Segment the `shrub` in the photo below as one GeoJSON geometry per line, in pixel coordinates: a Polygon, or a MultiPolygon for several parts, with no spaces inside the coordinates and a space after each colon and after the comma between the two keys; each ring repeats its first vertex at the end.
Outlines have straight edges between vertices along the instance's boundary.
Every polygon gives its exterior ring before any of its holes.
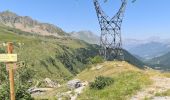
{"type": "Polygon", "coordinates": [[[28,88],[27,86],[19,85],[16,89],[16,99],[19,100],[33,100],[33,99],[29,93],[27,92],[28,88]]]}
{"type": "Polygon", "coordinates": [[[0,87],[0,100],[10,100],[10,93],[9,88],[9,84],[2,84],[0,87]]]}
{"type": "Polygon", "coordinates": [[[17,79],[23,83],[21,84],[26,84],[27,85],[29,80],[31,80],[35,74],[34,70],[31,69],[27,67],[24,67],[20,68],[20,69],[17,74],[18,74],[19,79],[17,79]]]}
{"type": "MultiPolygon", "coordinates": [[[[31,70],[31,69],[24,67],[22,68],[21,68],[17,71],[15,73],[15,92],[16,100],[32,100],[31,96],[27,91],[28,89],[30,84],[28,84],[28,80],[32,79],[33,75],[34,75],[34,71],[31,70]]],[[[10,95],[8,94],[10,94],[8,74],[6,70],[5,65],[2,63],[0,63],[0,82],[1,80],[0,87],[0,100],[10,100],[10,95]]]]}
{"type": "Polygon", "coordinates": [[[99,76],[97,77],[96,77],[95,81],[90,83],[90,88],[93,89],[98,89],[99,90],[105,88],[105,87],[110,85],[115,81],[113,79],[109,77],[99,76]]]}
{"type": "Polygon", "coordinates": [[[90,58],[90,62],[93,64],[101,63],[105,61],[104,60],[103,57],[99,56],[95,56],[94,58],[90,58]]]}
{"type": "MultiPolygon", "coordinates": [[[[33,99],[29,93],[27,92],[28,88],[27,87],[22,85],[16,84],[15,88],[15,92],[16,100],[33,100],[33,99]]],[[[2,85],[0,88],[0,100],[10,100],[10,93],[9,88],[9,84],[7,81],[7,83],[2,85]]]]}
{"type": "Polygon", "coordinates": [[[6,68],[4,63],[0,63],[0,86],[7,78],[8,72],[7,74],[6,68]]]}

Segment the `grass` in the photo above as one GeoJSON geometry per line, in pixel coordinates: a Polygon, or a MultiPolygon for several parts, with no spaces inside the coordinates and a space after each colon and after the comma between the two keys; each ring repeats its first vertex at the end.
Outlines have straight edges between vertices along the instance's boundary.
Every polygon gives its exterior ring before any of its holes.
{"type": "Polygon", "coordinates": [[[88,70],[86,70],[79,74],[76,78],[86,81],[93,81],[95,77],[99,76],[99,75],[112,77],[114,79],[114,83],[111,85],[101,90],[90,89],[88,86],[84,92],[84,93],[79,96],[79,100],[117,100],[127,100],[134,94],[139,90],[144,87],[152,83],[150,79],[149,80],[149,75],[138,69],[134,66],[125,62],[121,62],[118,61],[114,62],[106,62],[100,65],[104,66],[100,69],[98,70],[94,70],[93,71],[94,67],[88,70]]]}
{"type": "Polygon", "coordinates": [[[170,73],[166,72],[162,74],[165,75],[163,76],[170,78],[170,73]]]}
{"type": "Polygon", "coordinates": [[[114,79],[114,83],[110,86],[107,87],[102,90],[96,90],[87,88],[85,92],[78,98],[81,100],[81,99],[98,100],[125,100],[129,98],[132,94],[136,93],[136,91],[141,89],[144,86],[149,84],[150,82],[147,76],[142,74],[143,73],[137,72],[123,72],[123,73],[116,75],[118,76],[113,77],[114,79]]]}
{"type": "Polygon", "coordinates": [[[156,93],[155,96],[170,96],[170,89],[166,91],[161,93],[156,93]]]}
{"type": "Polygon", "coordinates": [[[51,91],[47,91],[49,92],[42,94],[44,95],[37,95],[33,96],[35,100],[43,100],[41,99],[46,100],[57,100],[57,94],[58,94],[69,91],[69,88],[68,90],[67,86],[64,85],[51,91]]]}
{"type": "Polygon", "coordinates": [[[14,53],[17,53],[19,62],[24,62],[27,67],[29,67],[35,71],[36,75],[35,74],[35,79],[41,80],[48,77],[49,78],[57,80],[57,81],[62,82],[71,78],[72,76],[73,78],[73,71],[78,70],[83,66],[83,63],[75,59],[74,62],[70,62],[68,63],[75,67],[74,68],[73,70],[69,70],[68,66],[66,66],[56,57],[65,53],[66,54],[71,58],[69,59],[74,59],[72,55],[76,52],[74,51],[80,48],[87,48],[88,46],[86,43],[81,41],[69,38],[64,38],[66,37],[60,38],[50,37],[46,37],[35,35],[15,29],[7,27],[0,25],[0,48],[5,50],[7,48],[2,46],[2,44],[8,42],[13,42],[14,44],[14,53]],[[67,48],[67,53],[66,51],[63,47],[67,48]]]}
{"type": "Polygon", "coordinates": [[[95,65],[97,64],[91,65],[92,66],[88,69],[86,69],[75,77],[76,78],[77,78],[84,81],[92,81],[96,78],[94,77],[101,76],[107,76],[111,77],[117,74],[128,71],[139,71],[141,70],[136,67],[126,62],[117,61],[111,62],[113,61],[108,62],[110,61],[99,64],[95,65]],[[101,69],[97,70],[94,69],[98,67],[95,66],[98,66],[103,67],[101,69]]]}
{"type": "MultiPolygon", "coordinates": [[[[132,65],[126,62],[114,61],[110,61],[108,62],[100,63],[100,65],[97,64],[91,65],[92,66],[88,69],[86,69],[82,72],[78,74],[75,78],[75,79],[79,79],[83,81],[93,82],[96,77],[99,76],[103,76],[110,77],[113,79],[113,83],[103,89],[99,90],[95,89],[91,89],[90,87],[86,87],[83,93],[78,96],[78,100],[127,100],[134,94],[139,90],[144,87],[152,83],[149,77],[150,77],[149,74],[148,74],[132,65]],[[96,66],[102,66],[101,69],[96,69],[95,70],[96,66]]],[[[36,96],[35,97],[36,100],[44,99],[55,100],[57,94],[60,93],[69,91],[69,90],[66,85],[63,85],[62,87],[55,89],[52,91],[45,93],[44,95],[36,96]]],[[[67,97],[65,97],[66,99],[67,100],[67,97]]]]}

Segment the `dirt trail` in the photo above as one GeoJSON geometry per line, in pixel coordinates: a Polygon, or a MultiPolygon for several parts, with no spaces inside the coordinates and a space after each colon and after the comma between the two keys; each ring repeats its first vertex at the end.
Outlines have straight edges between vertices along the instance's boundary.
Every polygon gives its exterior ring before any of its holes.
{"type": "Polygon", "coordinates": [[[152,77],[151,80],[153,80],[153,84],[150,86],[140,91],[134,96],[130,99],[133,100],[145,100],[145,98],[149,98],[151,97],[154,98],[150,100],[170,100],[170,97],[154,97],[155,93],[161,93],[167,91],[169,88],[170,90],[170,78],[162,77],[152,77]]]}

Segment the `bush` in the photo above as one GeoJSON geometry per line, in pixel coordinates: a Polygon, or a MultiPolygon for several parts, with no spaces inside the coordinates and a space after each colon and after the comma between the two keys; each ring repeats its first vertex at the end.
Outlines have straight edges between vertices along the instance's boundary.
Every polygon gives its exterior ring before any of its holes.
{"type": "Polygon", "coordinates": [[[95,56],[94,58],[90,58],[90,62],[93,64],[101,63],[105,61],[104,60],[103,57],[99,56],[95,56]]]}
{"type": "Polygon", "coordinates": [[[93,89],[98,89],[99,90],[105,88],[105,87],[110,85],[115,81],[113,79],[109,77],[99,76],[97,77],[96,77],[95,81],[90,83],[90,88],[93,89]]]}
{"type": "MultiPolygon", "coordinates": [[[[22,68],[21,68],[15,72],[15,92],[16,100],[32,100],[31,96],[27,91],[29,87],[30,84],[28,84],[28,80],[32,79],[33,75],[34,75],[34,71],[31,70],[31,69],[24,67],[22,68]]],[[[2,63],[0,63],[0,100],[10,100],[10,94],[8,74],[6,70],[5,65],[2,63]]]]}
{"type": "Polygon", "coordinates": [[[0,87],[0,100],[10,100],[10,93],[9,88],[9,84],[2,84],[0,87]]]}
{"type": "Polygon", "coordinates": [[[31,80],[35,74],[35,71],[27,67],[22,67],[22,69],[21,67],[19,71],[18,69],[18,74],[17,72],[19,79],[17,79],[21,82],[23,83],[21,84],[27,85],[29,80],[31,80]]]}
{"type": "MultiPolygon", "coordinates": [[[[28,88],[25,86],[17,84],[15,87],[15,94],[16,100],[33,100],[33,99],[29,93],[27,92],[28,88]]],[[[0,88],[0,100],[10,100],[10,93],[9,88],[9,84],[7,81],[7,83],[2,85],[0,88]]]]}
{"type": "Polygon", "coordinates": [[[0,85],[7,79],[9,78],[7,76],[8,74],[6,70],[5,64],[4,63],[0,63],[0,85]]]}
{"type": "Polygon", "coordinates": [[[29,93],[27,92],[28,88],[27,86],[19,85],[16,89],[16,100],[33,100],[33,99],[29,93]]]}

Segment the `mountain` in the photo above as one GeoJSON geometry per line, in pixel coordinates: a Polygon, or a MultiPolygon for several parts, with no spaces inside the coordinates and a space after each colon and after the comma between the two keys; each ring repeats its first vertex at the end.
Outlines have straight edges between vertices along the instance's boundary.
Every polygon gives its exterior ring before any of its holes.
{"type": "MultiPolygon", "coordinates": [[[[99,36],[96,35],[90,31],[81,31],[77,32],[72,32],[70,33],[71,37],[73,37],[78,39],[83,40],[88,43],[93,44],[99,44],[100,39],[99,36]]],[[[128,52],[129,51],[123,50],[124,54],[124,57],[126,61],[137,66],[141,68],[145,65],[142,61],[139,61],[142,59],[139,59],[128,52]]]]}
{"type": "Polygon", "coordinates": [[[122,42],[123,42],[123,48],[127,49],[128,50],[137,46],[145,43],[145,41],[141,40],[128,38],[124,38],[122,42]]]}
{"type": "Polygon", "coordinates": [[[170,61],[169,63],[170,56],[170,52],[167,53],[161,56],[153,58],[147,61],[147,62],[149,65],[150,66],[156,69],[167,71],[170,71],[170,61]]]}
{"type": "MultiPolygon", "coordinates": [[[[97,55],[100,48],[98,45],[92,45],[85,42],[67,37],[59,38],[52,36],[46,36],[46,37],[39,35],[32,35],[32,33],[25,32],[17,29],[11,28],[4,26],[0,26],[0,44],[1,50],[0,48],[0,53],[5,53],[6,46],[5,48],[3,45],[9,41],[14,43],[15,52],[13,53],[17,53],[19,58],[18,57],[19,63],[24,63],[24,66],[27,67],[31,68],[35,73],[34,78],[43,79],[49,77],[52,79],[56,79],[60,82],[64,80],[68,80],[69,79],[86,68],[86,64],[88,64],[88,59],[97,55]]],[[[144,64],[139,60],[126,51],[124,51],[125,56],[125,60],[141,68],[143,68],[144,64]]]]}
{"type": "Polygon", "coordinates": [[[127,49],[128,50],[132,48],[134,48],[139,45],[146,44],[153,42],[164,43],[165,44],[166,43],[170,43],[169,39],[162,39],[159,37],[152,36],[154,37],[150,37],[145,39],[140,39],[128,38],[124,38],[123,41],[123,47],[127,49]]]}
{"type": "Polygon", "coordinates": [[[36,33],[36,34],[49,36],[50,35],[57,36],[59,37],[65,35],[62,29],[56,26],[51,24],[38,22],[37,20],[33,20],[33,19],[27,16],[20,16],[12,12],[8,11],[3,11],[5,12],[1,12],[0,15],[0,24],[4,24],[3,25],[18,29],[19,29],[26,32],[36,33]]]}
{"type": "Polygon", "coordinates": [[[137,55],[143,58],[148,59],[149,59],[160,56],[170,51],[170,47],[169,44],[165,43],[157,42],[147,42],[149,43],[140,44],[130,48],[131,49],[128,49],[129,52],[135,55],[137,55]]]}
{"type": "Polygon", "coordinates": [[[64,80],[67,80],[74,76],[74,75],[78,73],[85,68],[85,66],[88,62],[88,58],[93,57],[98,54],[98,47],[95,45],[90,45],[82,41],[74,39],[67,37],[60,38],[53,36],[46,36],[46,37],[39,35],[35,35],[32,33],[25,32],[17,29],[4,26],[0,25],[0,53],[5,53],[6,48],[5,45],[9,41],[14,43],[14,53],[18,53],[18,63],[23,63],[23,67],[27,67],[33,70],[34,74],[35,72],[34,78],[41,79],[39,80],[49,77],[56,80],[60,82],[64,80]]]}
{"type": "MultiPolygon", "coordinates": [[[[145,60],[150,59],[154,57],[157,57],[166,53],[170,51],[170,44],[169,39],[161,39],[158,37],[151,37],[143,40],[137,39],[131,39],[129,38],[123,39],[123,48],[127,50],[132,54],[136,56],[135,57],[139,58],[141,60],[145,60]]],[[[90,31],[80,31],[78,32],[72,32],[71,31],[70,36],[75,38],[78,39],[82,40],[91,44],[99,44],[100,40],[100,37],[96,35],[90,31]]]]}
{"type": "MultiPolygon", "coordinates": [[[[89,58],[91,58],[99,54],[98,52],[100,48],[100,46],[94,44],[90,44],[78,39],[73,38],[69,36],[65,36],[63,35],[68,34],[63,31],[60,31],[60,37],[58,37],[59,33],[57,36],[52,34],[53,33],[47,33],[49,34],[44,36],[40,33],[36,34],[32,32],[26,31],[17,27],[18,23],[21,25],[25,25],[26,29],[30,24],[32,27],[36,27],[38,25],[49,25],[50,27],[54,26],[54,28],[57,32],[61,28],[58,28],[53,25],[47,24],[43,24],[29,18],[29,19],[33,21],[28,21],[24,17],[20,17],[15,14],[11,12],[4,12],[0,14],[1,18],[0,31],[0,53],[5,53],[6,48],[5,45],[9,41],[14,43],[14,49],[15,49],[14,53],[17,53],[19,58],[18,59],[18,63],[22,63],[22,67],[26,67],[32,69],[34,73],[35,73],[34,78],[39,79],[43,79],[49,77],[60,82],[64,81],[69,79],[83,70],[89,62],[89,58]],[[20,20],[17,19],[19,18],[20,20]]],[[[137,59],[127,51],[124,51],[125,56],[125,60],[143,69],[144,63],[137,59]]],[[[90,34],[88,35],[93,35],[89,32],[90,34]]],[[[86,33],[88,32],[84,32],[84,34],[86,33]]]]}
{"type": "Polygon", "coordinates": [[[71,37],[73,37],[77,39],[79,39],[91,44],[99,44],[100,39],[101,38],[90,31],[80,31],[78,32],[72,32],[70,33],[71,37]]]}

